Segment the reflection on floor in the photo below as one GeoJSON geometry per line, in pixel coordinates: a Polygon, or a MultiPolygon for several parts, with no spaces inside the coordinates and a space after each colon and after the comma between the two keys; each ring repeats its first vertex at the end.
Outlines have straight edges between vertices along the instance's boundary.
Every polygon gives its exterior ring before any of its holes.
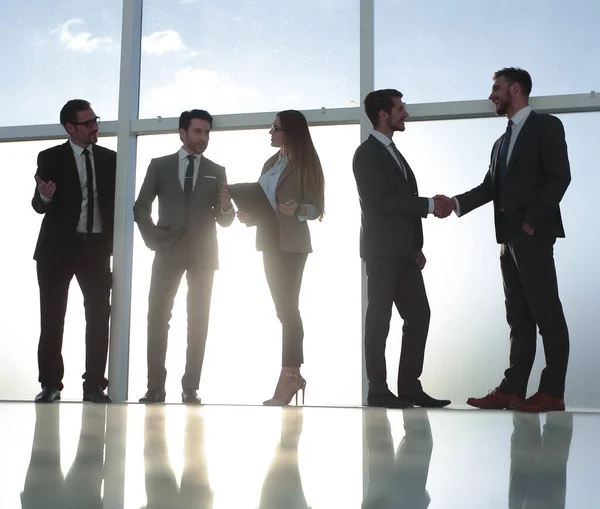
{"type": "Polygon", "coordinates": [[[353,408],[286,408],[210,406],[193,408],[180,405],[121,405],[0,403],[1,445],[0,507],[4,509],[112,508],[219,509],[314,509],[535,508],[539,509],[596,507],[596,485],[600,476],[600,414],[561,412],[538,416],[501,411],[495,412],[452,410],[388,410],[353,408]]]}

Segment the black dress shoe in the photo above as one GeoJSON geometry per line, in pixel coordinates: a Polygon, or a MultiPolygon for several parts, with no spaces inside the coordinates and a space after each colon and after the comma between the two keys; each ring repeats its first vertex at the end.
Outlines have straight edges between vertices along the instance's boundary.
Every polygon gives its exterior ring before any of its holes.
{"type": "Polygon", "coordinates": [[[101,387],[97,387],[99,388],[84,390],[83,397],[83,402],[102,403],[110,403],[112,402],[111,398],[107,395],[101,387]]]}
{"type": "Polygon", "coordinates": [[[390,392],[382,394],[369,394],[367,398],[367,403],[369,407],[392,408],[401,409],[406,408],[410,408],[414,406],[414,402],[408,398],[397,398],[393,393],[390,392]]]}
{"type": "Polygon", "coordinates": [[[41,392],[35,397],[35,403],[51,403],[55,401],[59,401],[61,398],[61,391],[55,388],[49,387],[43,387],[41,392]]]}
{"type": "Polygon", "coordinates": [[[150,403],[164,403],[165,401],[166,393],[164,389],[149,389],[144,396],[138,402],[147,404],[150,403]]]}
{"type": "Polygon", "coordinates": [[[184,389],[182,392],[182,401],[184,404],[197,405],[201,405],[201,398],[198,397],[197,392],[196,390],[190,389],[184,389]]]}
{"type": "Polygon", "coordinates": [[[414,405],[416,406],[428,408],[441,408],[447,406],[451,404],[451,400],[439,400],[432,397],[423,391],[413,395],[408,396],[404,395],[400,395],[399,398],[406,398],[414,400],[414,405]]]}

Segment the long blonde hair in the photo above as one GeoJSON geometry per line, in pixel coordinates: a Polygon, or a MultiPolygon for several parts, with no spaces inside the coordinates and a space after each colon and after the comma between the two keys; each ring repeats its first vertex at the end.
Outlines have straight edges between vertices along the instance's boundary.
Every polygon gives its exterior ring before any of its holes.
{"type": "Polygon", "coordinates": [[[323,218],[325,207],[324,201],[325,181],[322,167],[311,137],[306,119],[302,113],[296,110],[284,110],[277,114],[280,120],[283,137],[283,145],[284,151],[290,162],[294,176],[298,185],[302,190],[305,197],[315,197],[315,204],[321,212],[319,220],[323,218]]]}

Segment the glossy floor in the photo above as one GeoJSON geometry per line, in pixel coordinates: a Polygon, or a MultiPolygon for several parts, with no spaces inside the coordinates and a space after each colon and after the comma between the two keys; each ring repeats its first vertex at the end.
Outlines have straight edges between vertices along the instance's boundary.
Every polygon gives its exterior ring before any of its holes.
{"type": "Polygon", "coordinates": [[[135,404],[124,405],[0,403],[1,441],[0,508],[5,509],[112,508],[219,509],[302,509],[473,508],[596,508],[600,468],[600,415],[591,413],[555,413],[536,415],[446,409],[391,411],[355,408],[277,408],[237,406],[185,407],[181,405],[144,406],[135,404]]]}

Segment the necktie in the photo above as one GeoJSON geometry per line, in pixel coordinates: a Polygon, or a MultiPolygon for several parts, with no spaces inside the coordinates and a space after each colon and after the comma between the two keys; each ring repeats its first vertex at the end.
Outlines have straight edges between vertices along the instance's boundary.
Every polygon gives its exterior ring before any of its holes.
{"type": "Polygon", "coordinates": [[[87,188],[87,232],[91,234],[93,230],[94,212],[94,197],[93,188],[94,186],[92,166],[89,152],[87,148],[82,151],[85,157],[86,166],[87,188]]]}
{"type": "Polygon", "coordinates": [[[389,145],[392,149],[398,160],[399,165],[402,173],[405,179],[408,180],[406,168],[405,168],[403,163],[403,159],[399,151],[393,142],[389,145]]]}
{"type": "Polygon", "coordinates": [[[187,158],[189,162],[187,168],[184,183],[184,195],[188,204],[191,199],[192,194],[193,190],[194,172],[194,162],[196,158],[194,155],[188,155],[187,158]]]}
{"type": "Polygon", "coordinates": [[[502,143],[499,154],[499,159],[498,164],[500,180],[502,182],[506,176],[508,169],[508,154],[511,140],[512,132],[512,128],[513,122],[509,119],[507,127],[502,143]]]}

